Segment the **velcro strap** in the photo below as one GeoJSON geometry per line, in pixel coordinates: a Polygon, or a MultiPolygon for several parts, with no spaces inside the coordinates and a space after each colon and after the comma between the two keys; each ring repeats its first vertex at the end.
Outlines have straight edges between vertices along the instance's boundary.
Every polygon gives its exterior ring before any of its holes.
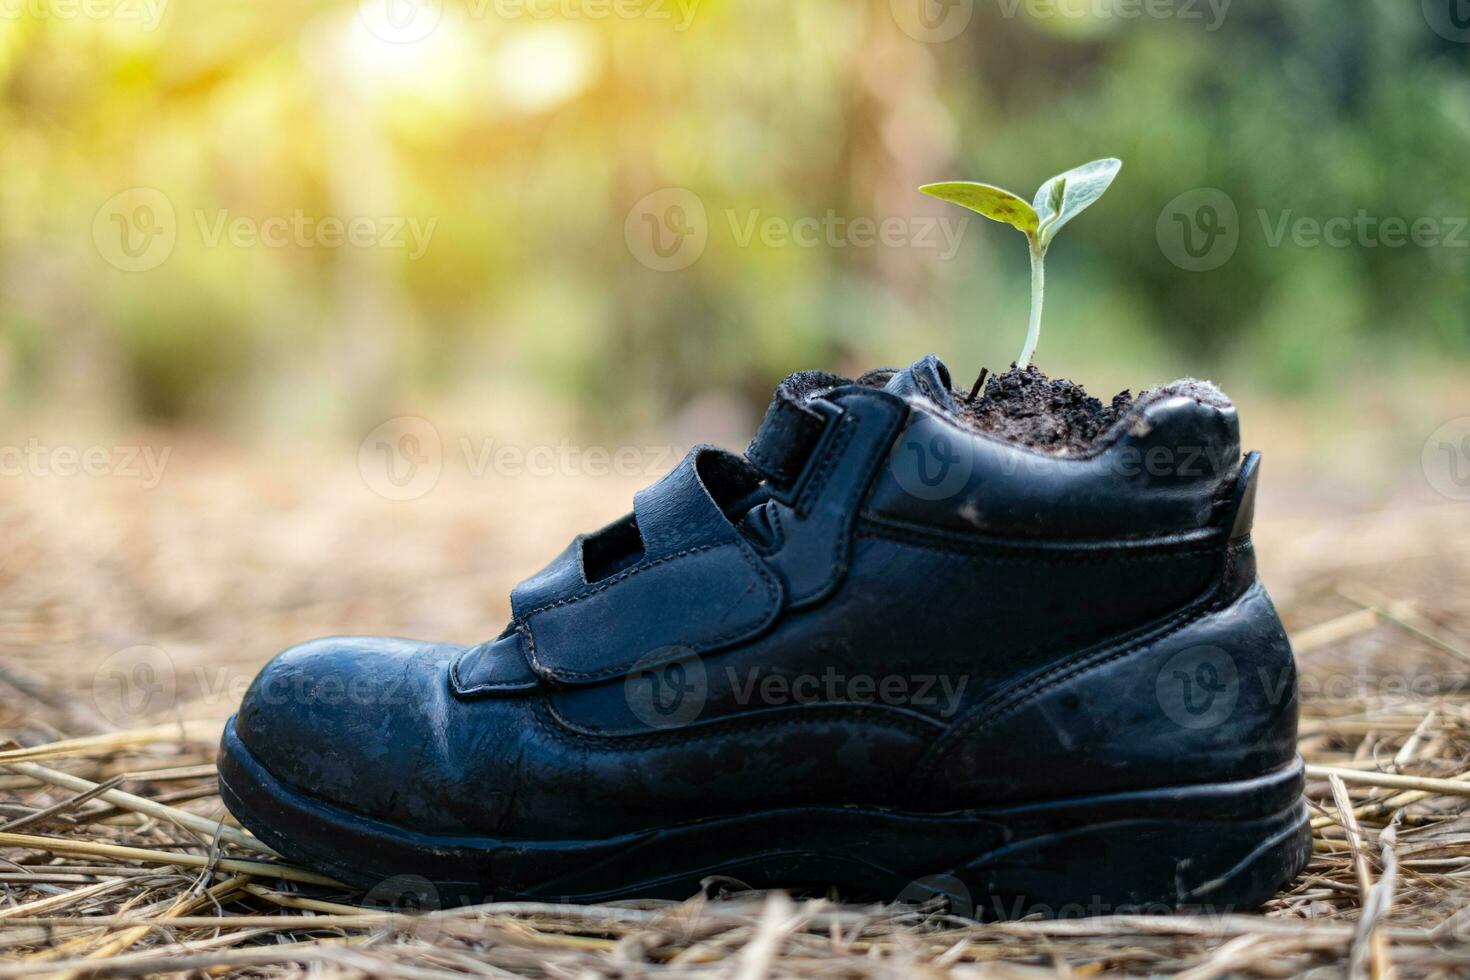
{"type": "Polygon", "coordinates": [[[800,372],[789,377],[780,384],[760,426],[745,452],[746,457],[777,490],[790,489],[800,476],[807,461],[823,435],[828,416],[809,407],[805,400],[813,393],[851,383],[846,378],[820,372],[800,372]]]}
{"type": "Polygon", "coordinates": [[[543,571],[521,583],[512,591],[512,608],[528,639],[526,653],[536,674],[563,684],[595,683],[622,674],[636,665],[648,667],[739,641],[763,629],[781,607],[781,583],[724,515],[711,490],[716,487],[724,497],[728,481],[755,480],[737,458],[711,447],[696,447],[672,473],[635,496],[634,518],[645,549],[634,564],[594,582],[585,580],[581,537],[543,571]]]}

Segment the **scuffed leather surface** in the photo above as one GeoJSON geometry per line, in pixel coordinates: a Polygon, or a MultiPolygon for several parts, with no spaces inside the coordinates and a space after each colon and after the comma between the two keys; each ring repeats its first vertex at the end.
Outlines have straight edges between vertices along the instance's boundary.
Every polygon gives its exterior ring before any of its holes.
{"type": "MultiPolygon", "coordinates": [[[[887,390],[849,385],[818,393],[841,413],[806,459],[794,499],[765,501],[776,535],[758,546],[740,534],[700,481],[697,454],[634,502],[645,552],[635,564],[598,582],[585,581],[579,540],[514,592],[515,621],[500,638],[474,647],[378,638],[331,638],[293,647],[263,669],[241,707],[237,732],[253,754],[281,780],[338,806],[415,829],[519,839],[588,838],[755,809],[814,804],[857,804],[926,812],[1086,792],[1232,779],[1279,767],[1294,753],[1295,685],[1289,643],[1256,577],[1249,525],[1255,463],[1205,479],[1120,481],[1093,457],[1008,472],[1002,456],[976,466],[946,499],[905,492],[894,461],[916,425],[952,425],[925,392],[948,382],[941,365],[928,359],[887,379],[887,390]],[[768,681],[790,686],[832,671],[844,678],[933,677],[932,700],[847,697],[774,700],[759,693],[768,681]],[[668,718],[650,718],[643,695],[672,680],[699,686],[698,711],[668,718]],[[1230,710],[1200,726],[1192,714],[1220,678],[1218,648],[1232,665],[1236,684],[1230,710]]],[[[1187,399],[1161,401],[1139,439],[1208,438],[1225,458],[1237,446],[1233,413],[1187,399]]]]}
{"type": "Polygon", "coordinates": [[[972,532],[1056,538],[1119,538],[1209,527],[1216,516],[1219,488],[1233,479],[1240,457],[1238,420],[1233,408],[1208,404],[1183,395],[1154,400],[1111,442],[1092,454],[1050,455],[969,430],[933,400],[947,380],[927,358],[916,372],[902,372],[889,382],[888,391],[921,400],[926,409],[912,414],[870,496],[867,509],[874,515],[972,532]],[[943,496],[926,500],[921,479],[942,479],[943,496]]]}
{"type": "MultiPolygon", "coordinates": [[[[700,719],[740,715],[749,710],[751,700],[740,693],[773,678],[818,677],[835,666],[846,677],[934,677],[924,703],[906,705],[904,711],[941,724],[997,686],[1012,681],[1066,653],[1165,614],[1209,589],[1219,574],[1220,549],[1210,541],[1134,543],[1125,551],[1071,548],[1038,553],[1001,545],[866,523],[857,527],[847,581],[829,601],[809,611],[785,615],[778,631],[701,660],[706,699],[700,719]],[[1125,577],[1137,587],[1121,593],[1116,584],[1125,577]]],[[[631,705],[621,684],[550,695],[559,712],[585,730],[609,734],[638,734],[648,727],[631,705]]]]}
{"type": "Polygon", "coordinates": [[[306,643],[278,655],[253,682],[238,714],[237,731],[249,750],[281,780],[347,809],[422,831],[524,837],[595,837],[747,807],[820,803],[839,797],[876,804],[890,799],[939,726],[862,709],[766,713],[667,732],[644,730],[638,737],[609,741],[584,735],[557,715],[541,694],[468,701],[452,695],[447,680],[448,665],[461,647],[376,638],[338,637],[306,643]],[[852,772],[868,773],[859,785],[852,782],[852,772]]]}
{"type": "Polygon", "coordinates": [[[1110,644],[1037,673],[979,705],[938,742],[915,771],[911,791],[938,807],[963,806],[980,797],[1004,801],[1239,778],[1277,768],[1296,756],[1297,678],[1288,640],[1269,598],[1258,582],[1229,604],[1203,604],[1133,641],[1110,644]]]}

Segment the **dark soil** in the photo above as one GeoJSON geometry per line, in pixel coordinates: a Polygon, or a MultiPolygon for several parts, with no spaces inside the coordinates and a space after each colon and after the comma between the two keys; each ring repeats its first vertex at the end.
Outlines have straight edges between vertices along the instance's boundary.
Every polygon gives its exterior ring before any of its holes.
{"type": "Polygon", "coordinates": [[[955,392],[962,418],[979,429],[1006,440],[1049,451],[1077,451],[1087,449],[1133,405],[1133,397],[1127,389],[1113,397],[1110,407],[1089,395],[1083,387],[1067,379],[1050,379],[1033,365],[1023,369],[1014,368],[989,378],[980,396],[969,402],[967,392],[955,392]]]}

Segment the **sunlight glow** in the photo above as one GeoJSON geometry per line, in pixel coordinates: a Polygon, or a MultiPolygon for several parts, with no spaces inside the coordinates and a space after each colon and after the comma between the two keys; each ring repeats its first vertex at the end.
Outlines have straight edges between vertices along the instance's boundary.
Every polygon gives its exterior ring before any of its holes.
{"type": "Polygon", "coordinates": [[[545,110],[572,98],[590,85],[599,67],[599,49],[591,32],[575,24],[543,24],[516,32],[507,39],[498,52],[495,75],[502,98],[514,107],[526,112],[545,110]]]}

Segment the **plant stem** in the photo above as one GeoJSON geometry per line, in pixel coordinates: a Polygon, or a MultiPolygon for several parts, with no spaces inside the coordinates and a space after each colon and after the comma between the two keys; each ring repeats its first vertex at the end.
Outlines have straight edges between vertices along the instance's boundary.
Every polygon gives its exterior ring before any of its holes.
{"type": "Polygon", "coordinates": [[[1031,306],[1027,337],[1021,354],[1017,362],[1017,368],[1025,369],[1030,363],[1038,345],[1044,294],[1044,265],[1045,246],[1039,246],[1034,240],[1030,242],[1031,272],[1031,306]]]}

